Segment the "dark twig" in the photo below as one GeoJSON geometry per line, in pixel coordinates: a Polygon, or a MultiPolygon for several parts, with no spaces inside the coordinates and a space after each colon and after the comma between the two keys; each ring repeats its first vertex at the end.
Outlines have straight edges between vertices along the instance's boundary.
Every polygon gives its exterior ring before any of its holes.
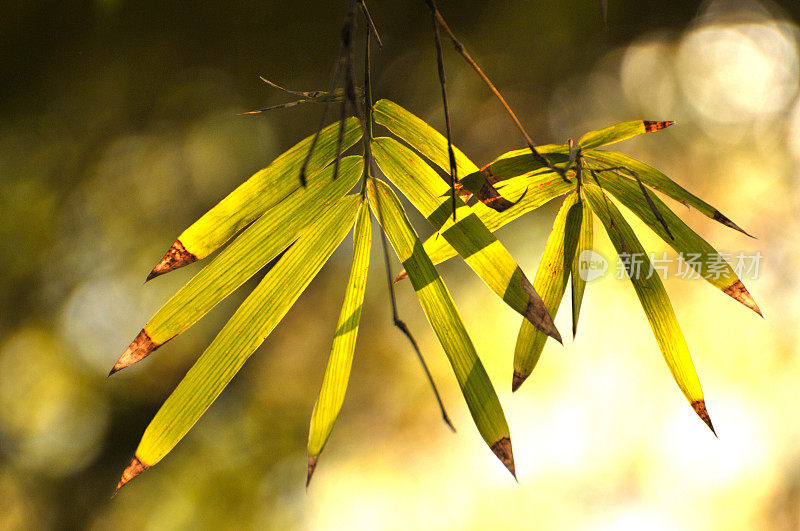
{"type": "Polygon", "coordinates": [[[535,149],[533,141],[517,117],[504,98],[488,77],[477,64],[454,34],[447,24],[443,17],[431,0],[426,0],[426,3],[440,26],[444,29],[453,43],[455,49],[481,78],[495,96],[501,103],[519,131],[523,136],[529,149],[536,160],[543,165],[556,173],[566,182],[570,182],[566,175],[566,171],[555,166],[540,153],[535,149]]]}
{"type": "Polygon", "coordinates": [[[365,0],[358,0],[362,11],[371,31],[375,37],[378,44],[379,48],[383,48],[383,44],[379,34],[366,5],[365,0]]]}

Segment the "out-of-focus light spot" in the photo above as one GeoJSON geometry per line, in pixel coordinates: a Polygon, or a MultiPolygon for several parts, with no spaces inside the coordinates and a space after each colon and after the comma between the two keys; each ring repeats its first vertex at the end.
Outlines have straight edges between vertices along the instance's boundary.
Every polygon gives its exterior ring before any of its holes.
{"type": "Polygon", "coordinates": [[[616,508],[610,514],[604,515],[588,525],[586,529],[594,531],[637,531],[645,529],[649,531],[665,531],[681,529],[681,527],[667,517],[655,507],[644,507],[636,505],[629,505],[616,508]]]}
{"type": "Polygon", "coordinates": [[[625,52],[620,69],[620,75],[623,89],[628,100],[632,102],[639,107],[640,111],[653,119],[660,119],[673,116],[676,102],[676,83],[673,68],[672,47],[660,39],[651,39],[631,45],[625,52]]]}
{"type": "Polygon", "coordinates": [[[681,86],[688,101],[712,127],[728,124],[746,124],[753,121],[771,117],[785,109],[795,95],[798,85],[798,47],[795,37],[785,26],[770,22],[703,25],[688,33],[679,45],[677,68],[681,86]]]}
{"type": "Polygon", "coordinates": [[[800,161],[800,97],[798,97],[788,115],[787,124],[787,147],[789,151],[799,163],[800,161]]]}
{"type": "Polygon", "coordinates": [[[19,467],[35,469],[52,476],[63,476],[71,474],[92,462],[98,450],[108,422],[108,410],[105,402],[85,385],[80,385],[80,375],[70,369],[66,352],[56,344],[54,340],[42,332],[34,330],[23,330],[5,342],[0,349],[0,430],[6,437],[3,450],[19,467]]]}

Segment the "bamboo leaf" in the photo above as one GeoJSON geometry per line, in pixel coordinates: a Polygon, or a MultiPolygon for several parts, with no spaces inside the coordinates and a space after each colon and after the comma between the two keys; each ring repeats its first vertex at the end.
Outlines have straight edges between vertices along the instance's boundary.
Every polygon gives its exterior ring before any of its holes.
{"type": "Polygon", "coordinates": [[[560,341],[560,336],[541,299],[532,285],[506,249],[484,225],[470,207],[457,198],[456,221],[453,221],[450,199],[447,195],[448,187],[435,171],[413,152],[392,138],[383,137],[373,140],[373,154],[378,165],[385,174],[429,221],[448,243],[457,251],[484,282],[512,308],[523,316],[534,326],[560,341]]]}
{"type": "Polygon", "coordinates": [[[393,191],[385,183],[372,179],[369,185],[370,207],[382,226],[400,260],[408,272],[412,284],[422,307],[447,356],[477,428],[486,443],[511,473],[515,474],[513,454],[508,426],[501,406],[493,386],[480,360],[447,288],[425,252],[399,201],[393,191]]]}
{"type": "Polygon", "coordinates": [[[280,203],[268,211],[243,232],[217,257],[182,288],[151,318],[131,344],[122,354],[112,370],[111,374],[143,359],[165,343],[190,327],[222,300],[281,253],[296,239],[299,232],[315,220],[354,186],[361,175],[363,167],[363,157],[353,156],[342,159],[338,178],[333,180],[333,166],[310,177],[307,188],[299,187],[280,203]]]}
{"type": "MultiPolygon", "coordinates": [[[[537,270],[533,285],[541,295],[548,312],[554,318],[560,305],[571,271],[580,234],[583,212],[578,193],[572,193],[566,197],[557,215],[537,270]]],[[[512,384],[512,391],[516,391],[532,372],[540,357],[547,337],[523,319],[516,343],[512,384]]]]}
{"type": "MultiPolygon", "coordinates": [[[[501,155],[490,163],[479,170],[490,182],[497,183],[520,176],[527,176],[538,171],[552,172],[532,155],[529,148],[510,151],[501,155]]],[[[567,162],[569,158],[569,147],[565,144],[549,144],[535,147],[539,153],[547,156],[551,163],[558,164],[567,162]]]]}
{"type": "MultiPolygon", "coordinates": [[[[449,157],[446,138],[435,129],[403,107],[389,100],[381,99],[373,105],[373,116],[375,121],[403,140],[425,157],[449,174],[449,157]]],[[[453,145],[457,168],[459,176],[465,176],[478,171],[477,166],[462,152],[453,145]]]]}
{"type": "Polygon", "coordinates": [[[715,208],[689,192],[658,170],[642,162],[621,153],[603,150],[592,150],[584,153],[585,157],[590,160],[611,166],[623,166],[634,172],[643,183],[688,206],[695,208],[704,215],[744,234],[750,236],[749,234],[715,208]]]}
{"type": "MultiPolygon", "coordinates": [[[[313,134],[282,154],[266,168],[259,171],[238,187],[182,233],[149,275],[148,280],[208,256],[239,231],[301,186],[299,180],[300,166],[305,159],[313,138],[313,134]]],[[[327,127],[322,131],[308,166],[307,176],[319,171],[335,160],[339,127],[337,122],[327,127]]],[[[348,149],[361,138],[361,128],[357,119],[351,118],[346,120],[342,150],[348,149]]]]}
{"type": "Polygon", "coordinates": [[[362,204],[355,224],[353,261],[343,303],[321,389],[312,413],[308,442],[308,467],[307,486],[310,481],[319,456],[326,444],[341,409],[348,384],[364,298],[370,256],[371,234],[371,219],[369,211],[362,204]]]}
{"type": "Polygon", "coordinates": [[[598,130],[589,132],[583,135],[579,140],[579,144],[582,149],[587,150],[614,143],[642,134],[660,131],[674,124],[674,121],[660,121],[632,120],[618,123],[614,125],[598,130]]]}
{"type": "Polygon", "coordinates": [[[760,315],[761,313],[753,298],[728,262],[714,248],[687,225],[665,204],[654,194],[651,199],[669,227],[671,233],[666,232],[663,226],[658,220],[640,192],[635,182],[621,175],[603,173],[597,175],[601,185],[637,216],[677,252],[690,259],[685,262],[692,267],[711,284],[760,315]],[[670,233],[675,238],[670,238],[670,233]]]}
{"type": "Polygon", "coordinates": [[[594,184],[585,183],[584,187],[585,195],[593,211],[598,215],[623,262],[670,371],[678,386],[688,400],[699,417],[714,431],[706,406],[701,386],[688,349],[668,296],[658,275],[653,273],[651,264],[636,236],[613,202],[607,200],[602,190],[594,184]],[[636,258],[641,258],[641,270],[637,270],[636,258]]]}
{"type": "MultiPolygon", "coordinates": [[[[489,231],[493,232],[510,222],[556,198],[569,192],[574,187],[563,181],[556,173],[546,170],[542,170],[532,173],[528,176],[519,177],[509,180],[502,189],[505,197],[522,197],[513,207],[501,212],[496,211],[482,203],[477,203],[471,207],[473,211],[489,231]]],[[[438,231],[426,240],[424,247],[426,252],[434,264],[438,264],[458,254],[458,253],[438,231]]]]}
{"type": "Polygon", "coordinates": [[[341,199],[312,225],[303,231],[297,241],[284,255],[242,304],[159,410],[145,431],[130,467],[145,469],[159,462],[183,437],[213,402],[249,357],[276,326],[348,233],[358,211],[359,196],[351,195],[341,199]]]}
{"type": "Polygon", "coordinates": [[[572,307],[572,323],[573,337],[575,337],[579,318],[582,301],[586,286],[586,282],[581,273],[581,256],[584,252],[593,250],[593,214],[586,200],[581,200],[581,206],[582,210],[580,234],[577,247],[573,261],[571,275],[572,307]]]}

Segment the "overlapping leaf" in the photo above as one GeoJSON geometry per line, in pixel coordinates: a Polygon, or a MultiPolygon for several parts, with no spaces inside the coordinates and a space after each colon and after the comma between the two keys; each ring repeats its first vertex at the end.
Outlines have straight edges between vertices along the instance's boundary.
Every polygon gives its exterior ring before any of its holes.
{"type": "Polygon", "coordinates": [[[456,222],[451,215],[451,201],[447,196],[448,186],[420,157],[392,138],[383,137],[373,140],[373,154],[378,165],[385,174],[429,221],[443,238],[454,248],[487,285],[511,307],[526,318],[534,326],[560,341],[560,337],[541,299],[517,264],[505,248],[484,225],[470,207],[457,198],[456,222]]]}
{"type": "Polygon", "coordinates": [[[306,188],[300,187],[254,222],[216,258],[181,289],[152,317],[117,362],[112,373],[141,360],[162,345],[188,328],[248,279],[281,253],[296,239],[299,232],[313,221],[354,186],[362,173],[363,161],[361,157],[353,156],[342,159],[337,180],[333,180],[333,166],[310,177],[306,188]]]}
{"type": "Polygon", "coordinates": [[[371,217],[368,208],[361,208],[355,226],[353,259],[344,299],[336,327],[333,343],[318,399],[314,407],[310,424],[308,443],[308,468],[307,485],[310,480],[317,463],[318,458],[326,444],[341,409],[348,384],[364,298],[370,255],[371,231],[371,217]]]}
{"type": "MultiPolygon", "coordinates": [[[[533,285],[542,298],[549,314],[555,318],[570,275],[581,230],[583,211],[577,192],[566,197],[557,215],[540,261],[533,285]]],[[[532,372],[541,355],[547,337],[524,319],[519,331],[515,349],[512,390],[516,391],[532,372]]]]}
{"type": "Polygon", "coordinates": [[[515,473],[513,454],[507,422],[494,388],[480,360],[447,288],[424,250],[399,201],[393,191],[386,184],[372,179],[369,186],[370,207],[386,233],[396,253],[408,272],[411,283],[426,315],[447,356],[477,428],[485,441],[511,473],[515,473]]]}
{"type": "MultiPolygon", "coordinates": [[[[278,157],[266,168],[259,171],[238,187],[182,233],[149,275],[148,280],[208,256],[239,231],[301,186],[299,181],[300,167],[307,155],[313,139],[313,134],[278,157]]],[[[337,152],[339,125],[338,121],[323,129],[309,162],[307,174],[311,175],[324,168],[335,159],[337,152]]],[[[348,118],[345,123],[342,149],[347,149],[361,138],[361,126],[356,118],[348,118]]]]}
{"type": "Polygon", "coordinates": [[[350,230],[359,210],[359,196],[346,196],[321,215],[316,222],[305,229],[295,243],[283,256],[242,304],[159,410],[144,433],[129,470],[140,471],[159,462],[183,437],[222,391],[249,357],[280,321],[350,230]]]}
{"type": "Polygon", "coordinates": [[[573,338],[576,334],[581,306],[586,286],[586,281],[583,275],[587,273],[589,264],[582,264],[581,261],[585,251],[593,251],[593,214],[586,200],[580,200],[582,212],[580,234],[573,261],[571,274],[572,324],[573,338]]]}
{"type": "Polygon", "coordinates": [[[608,166],[617,167],[622,166],[636,173],[637,177],[645,184],[686,205],[694,208],[708,217],[749,236],[745,231],[715,208],[682,187],[658,170],[642,162],[621,153],[602,150],[590,150],[583,154],[588,160],[602,163],[608,166]]]}
{"type": "Polygon", "coordinates": [[[607,173],[597,174],[603,188],[615,196],[621,203],[635,214],[677,252],[683,256],[685,263],[692,267],[711,284],[760,315],[760,310],[752,297],[728,262],[709,244],[689,227],[665,204],[655,194],[651,198],[670,230],[673,237],[669,237],[663,226],[656,217],[639,190],[637,183],[623,176],[607,173]]]}
{"type": "Polygon", "coordinates": [[[678,386],[702,420],[713,430],[713,426],[707,411],[701,385],[684,338],[674,313],[673,309],[659,276],[653,272],[650,262],[634,232],[612,201],[608,200],[602,190],[596,185],[586,183],[583,188],[586,197],[592,209],[602,221],[607,233],[624,264],[669,369],[678,386]]]}

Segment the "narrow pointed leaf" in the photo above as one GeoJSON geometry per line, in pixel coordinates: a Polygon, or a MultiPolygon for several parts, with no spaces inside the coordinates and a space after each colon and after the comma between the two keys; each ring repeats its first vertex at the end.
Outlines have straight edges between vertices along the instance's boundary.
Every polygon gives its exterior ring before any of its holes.
{"type": "Polygon", "coordinates": [[[560,336],[541,299],[527,278],[506,249],[485,226],[473,211],[460,198],[456,198],[456,222],[451,214],[451,199],[447,197],[448,187],[435,171],[413,152],[392,138],[383,137],[373,140],[373,154],[378,165],[385,174],[429,221],[442,236],[462,257],[484,282],[512,308],[522,315],[536,327],[560,341],[560,336]]]}
{"type": "Polygon", "coordinates": [[[191,326],[222,300],[281,253],[296,239],[299,232],[314,221],[353,187],[361,176],[363,165],[363,157],[353,156],[342,159],[338,178],[334,181],[332,165],[309,178],[307,188],[299,187],[285,199],[268,211],[243,232],[217,257],[182,288],[151,318],[137,337],[125,351],[112,369],[112,373],[141,360],[159,347],[191,326]]]}
{"type": "MultiPolygon", "coordinates": [[[[533,285],[541,295],[548,312],[554,319],[560,305],[571,271],[580,234],[583,213],[578,194],[572,193],[566,197],[557,215],[537,270],[533,285]]],[[[519,332],[515,349],[512,390],[516,391],[534,369],[542,353],[547,337],[528,322],[523,320],[519,332]]]]}
{"type": "Polygon", "coordinates": [[[586,282],[581,273],[582,265],[580,260],[584,251],[593,251],[593,214],[586,200],[582,198],[581,202],[582,214],[582,221],[578,243],[572,265],[571,280],[572,304],[572,322],[573,338],[576,334],[582,301],[586,286],[586,282]]]}
{"type": "Polygon", "coordinates": [[[579,140],[579,144],[582,149],[587,150],[614,143],[642,134],[659,131],[673,125],[675,121],[662,121],[632,120],[618,123],[614,125],[598,130],[589,132],[583,135],[579,140]]]}
{"type": "Polygon", "coordinates": [[[312,225],[306,228],[292,247],[287,251],[242,304],[162,406],[148,426],[136,451],[136,458],[146,467],[156,464],[177,444],[218,396],[250,356],[280,321],[351,229],[358,211],[359,197],[352,194],[341,199],[312,225]]]}
{"type": "Polygon", "coordinates": [[[607,233],[623,262],[670,371],[678,386],[699,416],[713,432],[713,426],[707,411],[701,386],[687,346],[668,296],[658,275],[651,272],[651,264],[634,232],[612,201],[606,201],[602,190],[595,185],[586,183],[583,188],[587,199],[592,209],[602,221],[607,233]],[[632,257],[641,258],[641,269],[637,271],[637,267],[632,257]]]}
{"type": "MultiPolygon", "coordinates": [[[[513,150],[503,154],[479,170],[491,183],[497,183],[521,176],[527,176],[536,171],[544,171],[552,173],[552,170],[548,170],[545,166],[532,155],[530,149],[526,148],[518,150],[513,150]]],[[[552,164],[563,163],[569,161],[569,147],[565,144],[550,144],[536,147],[537,151],[548,158],[552,164]]]]}
{"type": "Polygon", "coordinates": [[[422,307],[447,356],[479,433],[492,450],[513,475],[515,471],[508,426],[497,395],[461,319],[449,292],[435,268],[427,256],[396,195],[385,183],[372,179],[369,186],[370,207],[386,233],[396,253],[408,272],[412,284],[422,307]]]}
{"type": "MultiPolygon", "coordinates": [[[[477,203],[471,207],[473,211],[488,230],[492,232],[532,210],[538,208],[553,199],[567,193],[572,190],[574,186],[564,182],[558,175],[551,171],[541,170],[530,175],[511,179],[502,190],[506,197],[521,198],[514,206],[502,212],[495,211],[482,203],[477,203]]],[[[437,232],[425,241],[425,250],[435,265],[459,254],[441,233],[437,232]]]]}
{"type": "MultiPolygon", "coordinates": [[[[301,186],[299,180],[300,166],[305,159],[312,141],[313,134],[282,154],[266,168],[259,171],[238,187],[182,233],[149,275],[148,280],[208,256],[239,231],[301,186]]],[[[321,170],[333,161],[336,155],[339,127],[338,122],[325,128],[321,133],[308,167],[308,175],[321,170]]],[[[355,117],[346,120],[342,150],[347,149],[361,138],[361,127],[355,117]]]]}
{"type": "MultiPolygon", "coordinates": [[[[435,129],[403,107],[389,100],[382,99],[374,104],[373,114],[375,121],[406,142],[422,155],[445,171],[449,173],[449,157],[447,143],[447,139],[435,129]]],[[[459,176],[465,176],[478,171],[478,167],[462,152],[453,145],[457,168],[459,176]]]]}
{"type": "Polygon", "coordinates": [[[656,196],[652,194],[651,199],[670,229],[671,238],[654,214],[638,188],[637,183],[623,176],[605,172],[597,175],[601,185],[646,224],[677,252],[682,254],[687,264],[693,267],[697,273],[717,288],[760,315],[761,313],[753,298],[733,269],[720,253],[682,221],[673,211],[656,196]]]}
{"type": "Polygon", "coordinates": [[[371,217],[368,209],[362,204],[355,226],[353,260],[342,306],[327,366],[318,398],[312,413],[308,442],[309,472],[307,483],[311,478],[315,464],[329,437],[341,409],[348,384],[364,298],[370,255],[371,233],[371,217]]]}
{"type": "Polygon", "coordinates": [[[750,235],[712,206],[689,192],[657,169],[621,153],[603,150],[592,150],[584,153],[587,159],[605,164],[609,166],[623,166],[635,172],[641,181],[652,188],[661,192],[675,200],[694,208],[706,216],[746,235],[750,235]]]}

